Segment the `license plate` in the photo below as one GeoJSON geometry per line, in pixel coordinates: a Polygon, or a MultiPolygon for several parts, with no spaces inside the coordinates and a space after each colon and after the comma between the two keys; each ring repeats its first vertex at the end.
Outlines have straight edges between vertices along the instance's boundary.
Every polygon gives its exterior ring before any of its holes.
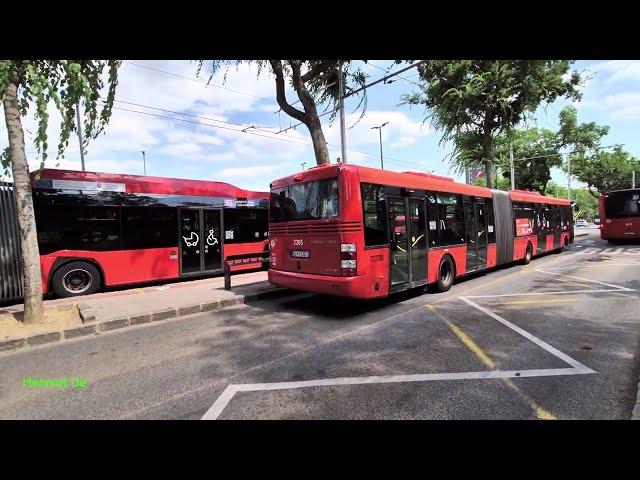
{"type": "Polygon", "coordinates": [[[296,250],[292,250],[291,252],[291,256],[297,258],[308,258],[309,256],[309,251],[296,250]]]}

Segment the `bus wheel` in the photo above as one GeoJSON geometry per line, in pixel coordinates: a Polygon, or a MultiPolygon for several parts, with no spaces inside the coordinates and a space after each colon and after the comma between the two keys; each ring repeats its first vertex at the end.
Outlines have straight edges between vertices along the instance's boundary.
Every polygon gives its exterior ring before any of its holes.
{"type": "Polygon", "coordinates": [[[52,279],[52,287],[55,293],[59,297],[70,297],[91,294],[98,290],[101,282],[101,277],[99,272],[95,266],[87,262],[79,261],[75,261],[65,264],[57,269],[52,279]]]}
{"type": "Polygon", "coordinates": [[[532,244],[528,242],[526,249],[525,257],[523,259],[521,264],[526,265],[530,263],[532,257],[533,251],[532,244]]]}
{"type": "Polygon", "coordinates": [[[451,257],[446,254],[442,259],[439,266],[438,271],[438,279],[436,285],[436,291],[440,292],[444,292],[448,291],[451,287],[453,283],[455,276],[455,265],[451,257]]]}

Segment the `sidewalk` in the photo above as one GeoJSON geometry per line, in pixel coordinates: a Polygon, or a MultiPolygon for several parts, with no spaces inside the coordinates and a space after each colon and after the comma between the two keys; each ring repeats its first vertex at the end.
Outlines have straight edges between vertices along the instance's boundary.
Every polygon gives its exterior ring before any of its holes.
{"type": "MultiPolygon", "coordinates": [[[[77,305],[81,320],[75,328],[62,329],[58,328],[47,331],[41,327],[32,335],[22,337],[0,338],[0,352],[30,345],[37,345],[87,335],[98,334],[105,331],[202,312],[212,311],[249,301],[284,294],[286,290],[269,285],[266,271],[249,273],[232,275],[231,280],[232,289],[228,291],[224,290],[224,277],[209,278],[192,281],[169,283],[126,290],[112,291],[72,298],[48,300],[44,302],[46,311],[67,310],[77,305]]],[[[0,308],[0,315],[21,313],[23,309],[22,304],[0,308]]]]}

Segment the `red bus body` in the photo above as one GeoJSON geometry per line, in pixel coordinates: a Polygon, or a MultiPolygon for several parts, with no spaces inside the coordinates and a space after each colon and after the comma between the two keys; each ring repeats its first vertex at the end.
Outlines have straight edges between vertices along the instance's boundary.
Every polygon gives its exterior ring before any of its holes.
{"type": "MultiPolygon", "coordinates": [[[[222,262],[237,255],[248,254],[261,254],[268,249],[266,214],[269,193],[248,191],[222,182],[131,175],[44,169],[37,178],[35,171],[31,176],[41,255],[41,265],[43,293],[50,291],[52,278],[56,270],[66,263],[77,260],[90,262],[100,271],[102,286],[115,286],[217,273],[222,272],[222,262]],[[78,222],[87,219],[74,217],[77,205],[87,208],[107,208],[116,212],[114,218],[91,219],[96,226],[99,220],[119,221],[121,230],[127,208],[135,208],[141,218],[153,208],[160,208],[177,219],[174,224],[158,226],[168,235],[176,238],[157,248],[125,248],[123,238],[115,249],[105,245],[110,239],[98,238],[98,242],[85,232],[82,240],[87,242],[88,248],[65,248],[57,250],[49,245],[48,238],[56,235],[56,225],[45,227],[46,216],[52,213],[68,212],[70,222],[78,222]],[[209,243],[215,243],[221,254],[219,263],[215,258],[215,268],[195,270],[187,273],[183,257],[187,248],[181,238],[180,223],[187,212],[202,217],[215,215],[221,219],[220,225],[226,225],[226,216],[231,210],[242,213],[261,210],[264,214],[264,225],[254,241],[233,242],[228,231],[215,233],[220,237],[209,240],[200,232],[202,238],[191,248],[209,251],[209,243]],[[56,202],[61,205],[54,210],[56,202]]],[[[244,270],[260,268],[262,264],[254,263],[232,266],[232,270],[244,270]]],[[[112,237],[125,235],[118,233],[112,237]]]]}
{"type": "MultiPolygon", "coordinates": [[[[458,183],[446,177],[412,172],[401,173],[352,165],[319,166],[272,182],[270,213],[270,257],[269,281],[273,284],[297,290],[362,299],[384,297],[396,291],[437,282],[441,258],[449,255],[455,263],[455,277],[523,259],[529,244],[534,255],[562,248],[573,241],[573,225],[568,201],[523,191],[500,192],[481,187],[458,183]],[[285,221],[273,219],[275,214],[287,218],[295,202],[303,202],[328,185],[334,178],[337,182],[337,211],[327,208],[333,215],[327,218],[285,221]],[[553,211],[558,215],[558,220],[531,220],[546,225],[535,232],[524,227],[523,219],[517,220],[522,229],[517,236],[513,205],[519,205],[534,212],[553,211]],[[297,185],[309,185],[307,197],[295,191],[297,185]],[[502,210],[493,208],[494,202],[509,212],[493,219],[502,210]],[[364,188],[378,193],[363,200],[364,188]],[[451,205],[439,205],[440,197],[449,197],[451,205]],[[405,257],[410,258],[409,267],[398,266],[405,257]],[[371,241],[380,245],[366,245],[368,227],[371,241]],[[466,229],[455,229],[464,221],[466,229]],[[366,202],[370,211],[362,213],[366,202]],[[379,221],[384,208],[384,222],[379,221]],[[473,231],[473,238],[464,236],[473,231]]],[[[331,198],[327,196],[309,204],[305,212],[314,210],[319,202],[329,206],[331,198]]]]}
{"type": "Polygon", "coordinates": [[[599,201],[600,225],[601,238],[607,240],[636,240],[640,239],[640,189],[629,189],[608,192],[600,196],[599,201]]]}

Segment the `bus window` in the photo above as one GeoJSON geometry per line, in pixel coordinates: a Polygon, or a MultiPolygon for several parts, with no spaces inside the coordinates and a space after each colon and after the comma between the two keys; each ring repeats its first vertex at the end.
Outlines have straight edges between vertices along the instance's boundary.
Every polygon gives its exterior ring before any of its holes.
{"type": "Polygon", "coordinates": [[[365,238],[365,246],[369,246],[384,245],[388,244],[388,238],[386,232],[384,187],[377,185],[363,183],[361,186],[363,209],[363,218],[365,238]]]}

